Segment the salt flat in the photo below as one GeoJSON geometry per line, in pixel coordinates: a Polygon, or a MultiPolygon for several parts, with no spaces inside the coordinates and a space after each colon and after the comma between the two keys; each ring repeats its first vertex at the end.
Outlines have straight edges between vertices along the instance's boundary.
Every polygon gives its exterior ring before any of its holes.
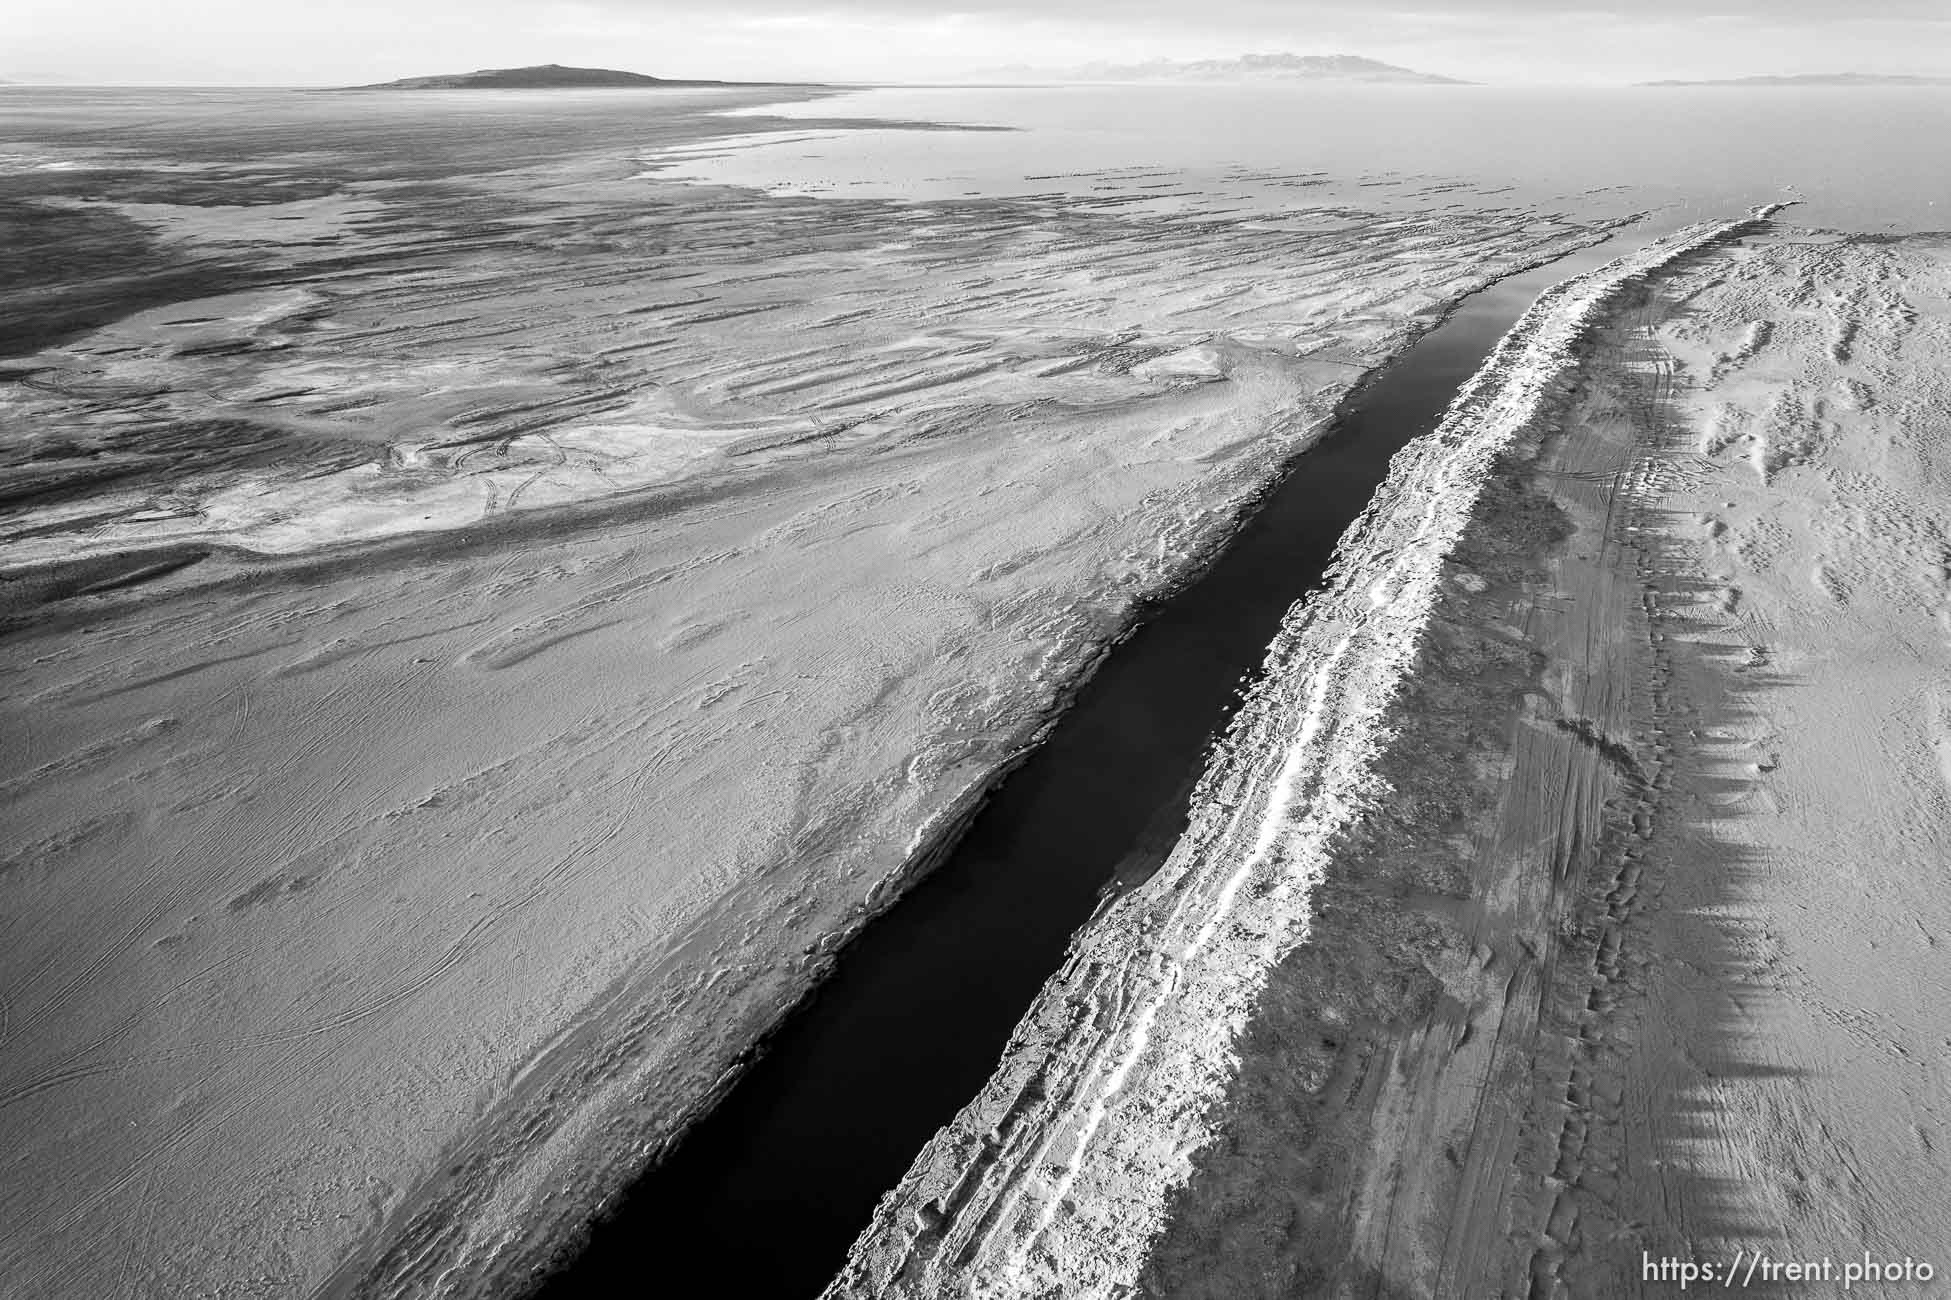
{"type": "Polygon", "coordinates": [[[660,148],[727,133],[729,93],[630,110],[470,96],[428,121],[385,101],[196,100],[130,124],[127,104],[82,103],[8,120],[7,215],[73,276],[19,283],[9,298],[0,592],[7,624],[4,781],[1,1268],[19,1294],[481,1294],[544,1257],[729,1077],[752,1040],[825,971],[840,940],[895,897],[1143,605],[1184,579],[1356,382],[1478,285],[1597,239],[1594,225],[1515,209],[1374,215],[1350,208],[1156,211],[1120,192],[910,203],[792,198],[660,180],[660,148]]]}
{"type": "Polygon", "coordinates": [[[1673,286],[1680,309],[1656,336],[1673,363],[1677,472],[1650,486],[1660,522],[1700,585],[1682,605],[1686,639],[1728,682],[1724,707],[1697,722],[1700,782],[1683,815],[1698,861],[1723,865],[1730,879],[1717,895],[1679,889],[1658,936],[1666,952],[1719,954],[1719,981],[1704,982],[1685,961],[1649,972],[1649,1026],[1632,1085],[1669,1099],[1680,1115],[1660,1135],[1721,1193],[1730,1238],[1756,1234],[1785,1255],[1924,1259],[1943,1277],[1951,1219],[1940,1190],[1951,1183],[1951,968],[1945,964],[1951,865],[1951,696],[1951,245],[1941,236],[1891,240],[1787,231],[1673,286]]]}

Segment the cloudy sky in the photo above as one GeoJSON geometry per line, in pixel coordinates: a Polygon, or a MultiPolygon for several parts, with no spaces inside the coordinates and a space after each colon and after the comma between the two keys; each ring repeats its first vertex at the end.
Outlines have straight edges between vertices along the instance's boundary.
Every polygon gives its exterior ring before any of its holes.
{"type": "Polygon", "coordinates": [[[0,79],[78,82],[330,84],[545,62],[620,67],[673,77],[942,80],[1004,65],[1064,66],[1095,60],[1225,57],[1245,52],[1358,53],[1434,72],[1498,82],[1568,83],[1779,72],[1846,71],[1951,74],[1951,4],[1944,0],[1588,0],[1583,5],[1540,0],[1090,0],[332,0],[5,0],[7,39],[0,47],[0,79]]]}

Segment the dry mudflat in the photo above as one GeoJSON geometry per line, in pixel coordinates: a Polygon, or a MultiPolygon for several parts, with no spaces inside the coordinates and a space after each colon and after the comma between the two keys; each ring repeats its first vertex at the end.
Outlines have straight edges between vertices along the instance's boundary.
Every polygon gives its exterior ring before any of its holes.
{"type": "Polygon", "coordinates": [[[1455,450],[1413,447],[1348,540],[1339,581],[1294,617],[1206,784],[1192,830],[1155,881],[1101,917],[1023,1026],[990,1088],[930,1147],[862,1240],[833,1294],[1241,1297],[1676,1295],[1681,1276],[1768,1293],[1841,1294],[1848,1265],[1911,1272],[1877,1294],[1915,1294],[1919,1261],[1943,1278],[1951,1245],[1951,968],[1942,955],[1951,913],[1951,536],[1951,246],[1942,237],[1858,238],[1751,223],[1622,283],[1552,368],[1535,404],[1453,412],[1455,450]],[[1517,414],[1468,487],[1467,520],[1448,536],[1431,526],[1470,432],[1517,414]],[[1418,545],[1430,551],[1431,582],[1406,636],[1398,625],[1418,545]],[[1372,663],[1403,656],[1394,683],[1333,666],[1351,638],[1372,663]]]}
{"type": "Polygon", "coordinates": [[[219,92],[166,103],[72,96],[31,112],[9,99],[0,212],[42,269],[9,282],[0,393],[0,601],[6,625],[0,927],[0,1267],[11,1295],[478,1294],[541,1260],[733,1074],[751,1041],[822,975],[839,940],[895,897],[1146,602],[1183,580],[1353,385],[1474,287],[1597,238],[1591,226],[1523,211],[1161,210],[1112,178],[1089,193],[915,204],[783,198],[662,180],[663,149],[765,127],[736,92],[591,99],[231,97],[219,92]]]}

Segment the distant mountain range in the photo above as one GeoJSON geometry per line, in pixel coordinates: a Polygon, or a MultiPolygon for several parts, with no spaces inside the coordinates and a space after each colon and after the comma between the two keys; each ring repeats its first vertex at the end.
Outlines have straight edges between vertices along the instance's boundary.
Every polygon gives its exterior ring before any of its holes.
{"type": "Polygon", "coordinates": [[[1951,85],[1951,76],[1928,76],[1851,73],[1830,73],[1826,74],[1769,75],[1707,80],[1661,80],[1636,83],[1643,86],[1866,86],[1889,85],[1951,85]]]}
{"type": "Polygon", "coordinates": [[[1093,63],[1070,69],[1038,69],[1020,66],[996,70],[1001,75],[1036,80],[1142,82],[1323,82],[1397,84],[1473,84],[1459,79],[1421,72],[1363,57],[1343,54],[1322,56],[1276,53],[1243,55],[1237,58],[1183,62],[1161,59],[1135,64],[1093,63]]]}
{"type": "Polygon", "coordinates": [[[546,64],[522,68],[483,70],[469,73],[414,77],[352,89],[562,89],[585,88],[672,88],[739,85],[733,82],[666,79],[625,71],[546,64]]]}

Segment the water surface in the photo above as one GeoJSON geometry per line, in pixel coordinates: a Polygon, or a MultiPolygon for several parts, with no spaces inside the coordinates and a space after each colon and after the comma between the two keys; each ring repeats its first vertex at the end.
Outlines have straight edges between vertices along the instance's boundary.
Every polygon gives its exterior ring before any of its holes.
{"type": "Polygon", "coordinates": [[[1266,203],[1351,202],[1361,205],[1532,204],[1594,215],[1650,207],[1669,210],[1674,222],[1729,215],[1756,203],[1800,197],[1796,221],[1861,231],[1951,229],[1951,174],[1944,141],[1951,140],[1951,87],[1631,87],[1581,90],[1468,86],[1323,86],[1099,85],[1062,87],[896,88],[862,91],[780,114],[976,122],[1021,128],[1018,133],[917,135],[875,131],[755,137],[686,161],[683,173],[804,192],[932,197],[1069,189],[1087,195],[1114,181],[1130,190],[1162,181],[1190,181],[1204,198],[1266,203]],[[1303,172],[1324,183],[1303,189],[1284,182],[1303,172]],[[1120,169],[1169,175],[1112,177],[1120,169]]]}

